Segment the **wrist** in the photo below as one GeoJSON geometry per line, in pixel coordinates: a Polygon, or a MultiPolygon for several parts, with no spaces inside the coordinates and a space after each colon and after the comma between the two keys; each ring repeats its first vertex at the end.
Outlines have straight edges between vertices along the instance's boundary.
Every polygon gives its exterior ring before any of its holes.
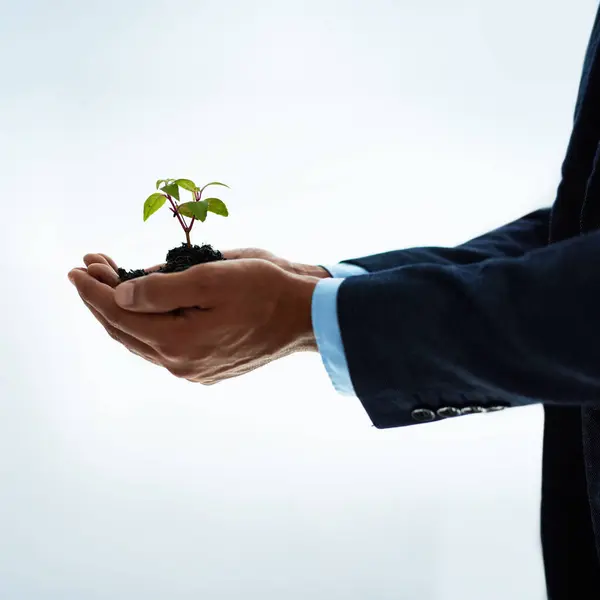
{"type": "Polygon", "coordinates": [[[322,277],[306,275],[289,275],[288,285],[282,305],[282,322],[286,323],[287,337],[287,348],[293,352],[318,352],[318,347],[314,333],[312,321],[312,299],[316,285],[322,277]]]}

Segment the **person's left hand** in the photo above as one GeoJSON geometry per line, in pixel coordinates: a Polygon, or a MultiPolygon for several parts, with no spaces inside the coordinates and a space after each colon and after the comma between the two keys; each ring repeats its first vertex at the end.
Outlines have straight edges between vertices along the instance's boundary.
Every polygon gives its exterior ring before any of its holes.
{"type": "Polygon", "coordinates": [[[297,351],[316,351],[317,347],[312,328],[311,311],[312,294],[319,278],[292,274],[263,259],[242,259],[213,262],[195,266],[183,272],[166,274],[156,273],[118,285],[114,263],[104,255],[93,255],[98,258],[86,259],[87,269],[74,269],[68,275],[82,299],[111,336],[133,352],[165,368],[178,377],[208,385],[249,372],[272,361],[297,351]]]}

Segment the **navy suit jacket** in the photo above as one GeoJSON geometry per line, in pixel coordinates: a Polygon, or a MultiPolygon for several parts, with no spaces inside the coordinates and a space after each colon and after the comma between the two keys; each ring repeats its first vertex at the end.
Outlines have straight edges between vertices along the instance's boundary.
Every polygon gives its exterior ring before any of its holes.
{"type": "Polygon", "coordinates": [[[455,248],[413,248],[342,261],[363,267],[369,274],[348,277],[339,285],[337,311],[342,339],[354,390],[375,426],[383,429],[493,408],[543,403],[545,410],[541,536],[549,599],[600,598],[600,67],[600,12],[599,8],[585,58],[572,131],[554,204],[455,248]]]}

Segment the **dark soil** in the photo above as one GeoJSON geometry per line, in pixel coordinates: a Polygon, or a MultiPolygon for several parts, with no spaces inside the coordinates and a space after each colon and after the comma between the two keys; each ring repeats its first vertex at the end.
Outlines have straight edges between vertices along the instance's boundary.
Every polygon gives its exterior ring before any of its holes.
{"type": "MultiPolygon", "coordinates": [[[[166,273],[170,273],[183,271],[195,265],[201,264],[218,260],[226,260],[218,250],[214,250],[211,245],[204,245],[200,246],[194,245],[189,248],[185,242],[180,246],[172,249],[167,253],[166,262],[161,268],[152,272],[166,273]]],[[[128,271],[119,267],[118,272],[121,282],[144,276],[148,274],[144,269],[137,269],[128,271]]]]}

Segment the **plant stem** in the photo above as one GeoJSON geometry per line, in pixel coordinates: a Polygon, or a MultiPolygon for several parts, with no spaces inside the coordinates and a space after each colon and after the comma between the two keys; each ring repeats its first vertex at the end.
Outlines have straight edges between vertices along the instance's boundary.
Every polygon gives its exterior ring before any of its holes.
{"type": "MultiPolygon", "coordinates": [[[[195,192],[194,194],[196,203],[197,202],[200,201],[201,196],[201,192],[195,192]]],[[[195,221],[195,217],[193,217],[190,224],[189,229],[190,232],[192,228],[195,221]]]]}
{"type": "Polygon", "coordinates": [[[171,204],[172,208],[178,219],[180,224],[184,231],[186,235],[187,245],[191,246],[190,238],[189,233],[191,230],[191,225],[187,227],[181,215],[179,214],[177,205],[176,205],[171,196],[167,193],[167,197],[171,204]]]}

